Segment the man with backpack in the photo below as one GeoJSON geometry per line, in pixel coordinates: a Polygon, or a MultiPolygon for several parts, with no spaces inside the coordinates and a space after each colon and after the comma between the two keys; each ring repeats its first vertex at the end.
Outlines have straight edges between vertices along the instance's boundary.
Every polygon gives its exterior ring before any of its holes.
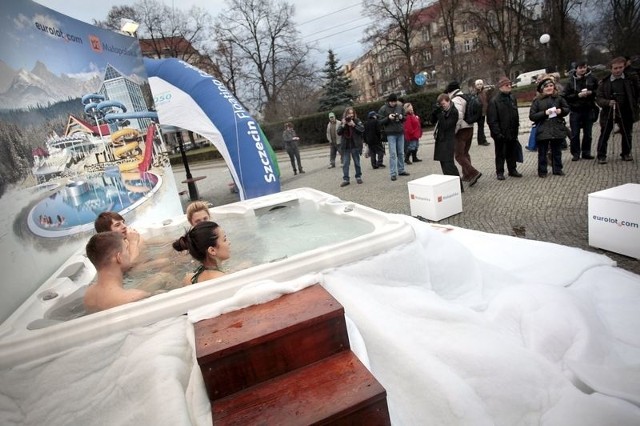
{"type": "Polygon", "coordinates": [[[456,161],[460,164],[462,171],[462,180],[469,183],[469,186],[474,186],[482,175],[478,170],[473,167],[469,153],[472,141],[473,133],[473,124],[478,120],[482,113],[482,107],[477,98],[466,95],[461,92],[459,82],[453,81],[448,84],[445,91],[451,99],[458,112],[458,121],[456,125],[455,136],[455,143],[454,156],[456,161]]]}

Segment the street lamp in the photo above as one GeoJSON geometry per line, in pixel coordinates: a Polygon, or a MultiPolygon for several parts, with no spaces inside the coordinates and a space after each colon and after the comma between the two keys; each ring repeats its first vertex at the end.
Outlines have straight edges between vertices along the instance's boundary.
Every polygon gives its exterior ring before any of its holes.
{"type": "Polygon", "coordinates": [[[549,47],[549,43],[551,38],[549,34],[545,33],[540,36],[539,41],[543,46],[544,51],[545,69],[547,71],[548,71],[549,63],[548,53],[549,47]]]}

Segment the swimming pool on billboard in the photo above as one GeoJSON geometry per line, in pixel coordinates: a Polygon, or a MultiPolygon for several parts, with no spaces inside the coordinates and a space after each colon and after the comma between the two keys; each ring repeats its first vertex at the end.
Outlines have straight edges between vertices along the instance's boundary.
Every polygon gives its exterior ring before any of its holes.
{"type": "Polygon", "coordinates": [[[157,190],[161,183],[161,178],[156,174],[149,172],[121,172],[116,170],[98,174],[79,177],[70,180],[35,205],[30,212],[27,219],[29,228],[34,234],[43,237],[59,237],[86,231],[93,228],[93,223],[99,213],[106,211],[115,211],[124,214],[134,209],[152,196],[157,190]]]}

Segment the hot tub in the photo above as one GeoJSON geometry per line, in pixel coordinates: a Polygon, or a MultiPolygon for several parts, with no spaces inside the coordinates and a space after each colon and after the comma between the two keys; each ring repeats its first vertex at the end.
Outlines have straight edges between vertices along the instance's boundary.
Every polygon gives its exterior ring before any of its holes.
{"type": "MultiPolygon", "coordinates": [[[[230,297],[242,286],[261,280],[288,280],[369,257],[415,239],[413,228],[400,218],[309,188],[301,188],[210,209],[212,219],[221,224],[232,238],[232,258],[241,259],[250,246],[257,246],[252,261],[255,265],[226,275],[216,280],[180,288],[136,302],[89,315],[83,315],[82,302],[84,291],[94,278],[96,270],[86,257],[82,249],[61,266],[43,285],[0,326],[0,367],[10,366],[63,350],[103,336],[134,327],[147,325],[169,317],[181,315],[189,310],[230,297]],[[231,232],[227,225],[240,220],[240,231],[231,232]],[[283,210],[291,210],[291,216],[277,216],[283,210]],[[242,241],[233,241],[234,235],[243,233],[242,241]]],[[[177,235],[189,226],[183,215],[143,228],[137,227],[146,239],[164,235],[177,235]]]]}

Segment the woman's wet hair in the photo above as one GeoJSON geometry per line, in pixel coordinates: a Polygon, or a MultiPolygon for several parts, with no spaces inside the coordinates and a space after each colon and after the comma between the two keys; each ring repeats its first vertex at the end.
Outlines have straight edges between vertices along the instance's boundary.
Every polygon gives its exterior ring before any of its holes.
{"type": "Polygon", "coordinates": [[[186,232],[184,236],[181,237],[172,244],[173,248],[177,251],[183,251],[187,250],[194,259],[203,263],[207,256],[207,251],[209,247],[217,247],[218,237],[215,231],[219,226],[217,223],[209,221],[205,221],[199,223],[186,232]]]}

